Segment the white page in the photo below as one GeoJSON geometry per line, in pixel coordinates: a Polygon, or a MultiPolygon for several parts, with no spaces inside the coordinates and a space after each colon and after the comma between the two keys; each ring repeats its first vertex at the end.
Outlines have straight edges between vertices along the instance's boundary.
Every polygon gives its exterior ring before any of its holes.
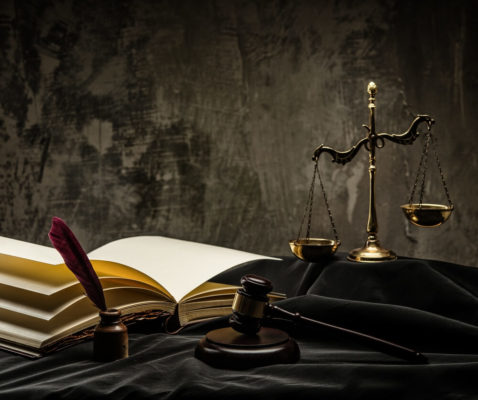
{"type": "Polygon", "coordinates": [[[109,243],[87,254],[91,260],[106,260],[126,265],[136,269],[146,274],[166,288],[174,298],[178,301],[185,295],[198,286],[217,274],[229,268],[245,262],[260,259],[278,259],[226,248],[204,244],[157,236],[141,236],[122,239],[109,243]]]}
{"type": "Polygon", "coordinates": [[[12,256],[19,257],[53,265],[61,264],[65,262],[55,248],[35,244],[27,242],[0,236],[0,253],[12,256]]]}

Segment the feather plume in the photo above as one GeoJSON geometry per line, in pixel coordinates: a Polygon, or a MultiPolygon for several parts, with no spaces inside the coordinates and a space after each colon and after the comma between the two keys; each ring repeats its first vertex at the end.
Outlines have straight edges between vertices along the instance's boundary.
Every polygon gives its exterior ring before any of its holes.
{"type": "Polygon", "coordinates": [[[71,270],[85,290],[87,296],[100,310],[104,311],[107,309],[104,296],[103,289],[96,273],[93,268],[90,261],[73,233],[62,219],[53,216],[51,230],[48,235],[53,245],[63,258],[67,267],[71,270]]]}

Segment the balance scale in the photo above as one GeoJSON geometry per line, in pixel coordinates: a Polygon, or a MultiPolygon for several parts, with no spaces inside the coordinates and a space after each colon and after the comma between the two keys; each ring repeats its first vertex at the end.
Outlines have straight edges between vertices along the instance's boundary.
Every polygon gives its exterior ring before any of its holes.
{"type": "Polygon", "coordinates": [[[367,88],[369,96],[369,125],[363,125],[368,134],[348,150],[341,152],[322,144],[315,149],[312,159],[315,163],[313,176],[306,207],[297,238],[289,242],[292,252],[299,258],[308,262],[318,262],[334,254],[339,246],[340,242],[320,174],[318,161],[322,153],[329,153],[332,157],[332,161],[343,165],[353,160],[363,146],[369,153],[369,203],[367,229],[367,239],[363,247],[351,250],[347,258],[352,261],[359,262],[378,262],[395,260],[397,256],[392,250],[386,249],[381,246],[377,236],[378,228],[375,199],[376,150],[383,148],[387,140],[395,143],[411,145],[421,133],[417,130],[420,124],[426,124],[425,142],[418,168],[416,179],[412,188],[408,203],[401,206],[406,217],[413,224],[420,227],[437,227],[444,223],[449,217],[454,209],[444,177],[431,131],[434,121],[429,115],[417,115],[412,122],[408,130],[401,134],[376,133],[375,122],[375,98],[377,91],[377,87],[374,82],[370,82],[367,88]],[[322,238],[310,238],[315,183],[318,176],[321,189],[334,235],[334,239],[322,238]],[[439,170],[443,187],[448,201],[448,205],[424,203],[423,198],[427,168],[428,154],[430,146],[433,150],[437,166],[439,170]],[[418,203],[414,202],[415,193],[421,176],[421,183],[418,203]],[[307,223],[306,237],[302,237],[301,232],[307,216],[307,223]]]}

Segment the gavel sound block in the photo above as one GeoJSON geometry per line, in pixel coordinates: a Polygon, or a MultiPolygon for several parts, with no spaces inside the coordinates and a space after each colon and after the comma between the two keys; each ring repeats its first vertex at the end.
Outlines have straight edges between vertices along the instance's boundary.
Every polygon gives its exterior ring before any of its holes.
{"type": "Polygon", "coordinates": [[[195,356],[210,365],[218,368],[237,369],[243,369],[279,363],[296,363],[300,357],[299,345],[285,332],[276,328],[261,327],[261,322],[268,299],[267,295],[272,289],[272,284],[267,280],[250,274],[241,279],[242,288],[237,291],[233,304],[233,313],[229,321],[231,326],[211,331],[202,338],[196,348],[195,356]]]}

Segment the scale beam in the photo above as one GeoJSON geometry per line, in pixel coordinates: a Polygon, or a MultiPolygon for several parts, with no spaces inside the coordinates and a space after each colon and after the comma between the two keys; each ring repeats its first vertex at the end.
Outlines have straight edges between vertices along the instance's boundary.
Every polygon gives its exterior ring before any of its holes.
{"type": "Polygon", "coordinates": [[[425,122],[429,131],[435,122],[429,115],[419,115],[415,117],[408,130],[401,134],[396,134],[380,133],[376,136],[381,139],[386,139],[399,144],[409,145],[413,144],[416,139],[420,134],[418,131],[418,127],[420,123],[425,122]]]}
{"type": "MultiPolygon", "coordinates": [[[[407,145],[411,145],[419,136],[418,127],[422,122],[426,122],[429,130],[435,122],[429,115],[419,115],[415,117],[410,126],[405,132],[398,134],[380,133],[376,134],[378,140],[386,139],[395,143],[407,145]]],[[[367,148],[367,144],[370,138],[366,137],[359,140],[356,144],[346,151],[338,151],[323,144],[315,149],[312,159],[314,161],[318,160],[321,154],[328,153],[332,156],[332,161],[343,165],[353,160],[353,159],[363,145],[367,148]]],[[[377,147],[382,148],[384,144],[382,141],[377,147]]],[[[368,130],[370,128],[366,125],[362,125],[368,130]]]]}

